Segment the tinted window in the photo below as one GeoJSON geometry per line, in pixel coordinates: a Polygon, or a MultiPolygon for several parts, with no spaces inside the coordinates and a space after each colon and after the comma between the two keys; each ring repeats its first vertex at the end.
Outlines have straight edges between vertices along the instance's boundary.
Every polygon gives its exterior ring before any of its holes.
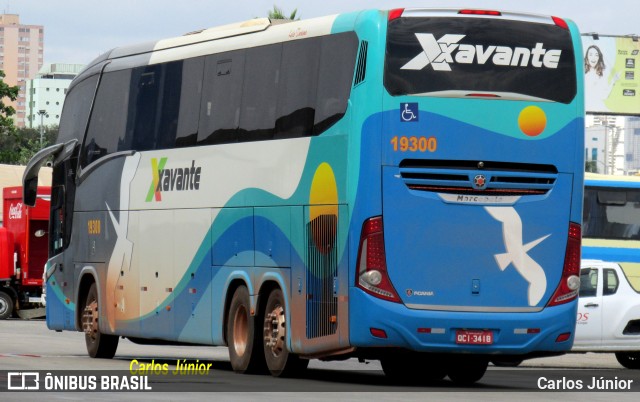
{"type": "Polygon", "coordinates": [[[583,214],[583,236],[589,238],[620,239],[629,239],[640,240],[640,189],[600,189],[588,186],[585,190],[583,214]]]}
{"type": "Polygon", "coordinates": [[[102,157],[125,147],[125,132],[129,99],[129,87],[131,79],[131,70],[122,70],[103,74],[96,97],[87,135],[81,155],[81,163],[83,167],[102,157]]]}
{"type": "Polygon", "coordinates": [[[82,158],[82,167],[87,165],[99,158],[113,152],[127,150],[135,150],[142,151],[192,145],[196,144],[202,84],[203,58],[199,58],[140,67],[134,69],[104,73],[98,91],[82,158]]]}
{"type": "Polygon", "coordinates": [[[321,39],[316,37],[311,39],[288,42],[283,45],[281,76],[279,84],[277,113],[278,119],[276,123],[276,138],[286,138],[308,136],[312,134],[315,110],[321,39]]]}
{"type": "Polygon", "coordinates": [[[574,55],[569,31],[555,25],[483,18],[453,18],[432,17],[428,18],[399,18],[389,22],[388,31],[385,70],[385,86],[391,95],[438,93],[442,91],[479,91],[515,93],[565,103],[571,102],[576,93],[576,79],[574,55]]]}
{"type": "Polygon", "coordinates": [[[274,138],[275,128],[277,99],[282,49],[282,44],[278,44],[246,49],[246,59],[241,108],[240,112],[239,141],[247,141],[266,140],[274,138]]]}
{"type": "Polygon", "coordinates": [[[346,112],[355,66],[358,41],[355,33],[345,33],[336,35],[327,36],[322,38],[316,109],[314,120],[314,134],[320,134],[337,122],[346,112]]]}
{"type": "Polygon", "coordinates": [[[156,135],[159,124],[157,120],[158,106],[158,99],[162,94],[161,92],[164,70],[162,65],[153,65],[133,69],[131,76],[131,84],[128,113],[128,117],[125,142],[120,145],[120,149],[134,149],[142,151],[147,150],[154,149],[156,142],[156,135]]]}
{"type": "Polygon", "coordinates": [[[180,145],[186,145],[193,144],[197,135],[197,113],[200,100],[200,83],[202,76],[202,61],[195,59],[141,67],[133,70],[131,78],[131,90],[129,103],[126,145],[125,149],[135,149],[140,151],[169,148],[175,146],[177,137],[181,138],[180,145]]]}
{"type": "Polygon", "coordinates": [[[205,64],[205,73],[198,140],[202,144],[217,144],[233,142],[237,142],[237,129],[239,125],[240,108],[243,82],[244,58],[245,50],[240,50],[226,53],[207,56],[205,64]]]}
{"type": "MultiPolygon", "coordinates": [[[[204,57],[184,60],[182,71],[180,93],[179,97],[180,101],[175,145],[179,147],[184,146],[195,145],[197,140],[198,132],[198,121],[200,112],[200,108],[203,80],[204,57]]],[[[173,87],[177,87],[174,83],[173,87]]]]}
{"type": "Polygon", "coordinates": [[[95,91],[98,79],[98,75],[94,75],[77,84],[67,93],[60,122],[57,143],[64,143],[74,138],[82,141],[85,132],[91,104],[95,91]]]}
{"type": "Polygon", "coordinates": [[[113,152],[133,149],[139,151],[205,144],[216,144],[318,135],[339,120],[346,112],[356,57],[358,42],[353,32],[319,38],[313,38],[216,54],[210,56],[105,73],[100,83],[81,157],[82,166],[86,166],[101,157],[113,152]]]}

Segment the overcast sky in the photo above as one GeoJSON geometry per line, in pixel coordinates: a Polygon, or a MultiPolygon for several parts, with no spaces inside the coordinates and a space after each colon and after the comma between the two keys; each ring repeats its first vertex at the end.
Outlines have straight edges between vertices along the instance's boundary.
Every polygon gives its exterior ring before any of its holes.
{"type": "Polygon", "coordinates": [[[570,19],[577,23],[582,32],[594,32],[610,35],[640,34],[640,0],[538,0],[534,1],[508,0],[317,0],[310,1],[289,0],[98,0],[0,0],[0,11],[19,15],[22,24],[44,25],[45,29],[45,63],[72,63],[85,64],[102,53],[115,47],[177,36],[199,29],[265,16],[275,3],[287,13],[297,8],[299,17],[309,18],[370,8],[387,9],[401,7],[470,7],[529,12],[552,15],[570,19]]]}

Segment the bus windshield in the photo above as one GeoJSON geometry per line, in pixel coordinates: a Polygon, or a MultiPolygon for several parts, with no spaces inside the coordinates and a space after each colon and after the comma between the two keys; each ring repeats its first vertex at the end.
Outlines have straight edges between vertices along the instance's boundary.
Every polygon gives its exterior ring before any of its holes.
{"type": "Polygon", "coordinates": [[[583,236],[587,238],[612,239],[640,240],[640,189],[587,188],[585,190],[585,201],[583,215],[583,236]]]}
{"type": "Polygon", "coordinates": [[[571,36],[568,30],[551,23],[526,22],[512,20],[457,17],[423,17],[419,18],[400,18],[390,21],[388,27],[384,85],[391,95],[463,96],[475,92],[491,93],[507,97],[529,98],[569,104],[576,95],[576,71],[571,36]]]}

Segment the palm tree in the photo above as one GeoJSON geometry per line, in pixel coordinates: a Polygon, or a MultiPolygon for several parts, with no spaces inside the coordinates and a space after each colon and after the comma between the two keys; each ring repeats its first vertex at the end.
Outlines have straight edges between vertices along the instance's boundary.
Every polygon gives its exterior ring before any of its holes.
{"type": "Polygon", "coordinates": [[[272,11],[271,9],[268,13],[268,18],[272,20],[299,20],[299,18],[296,18],[297,10],[297,8],[291,13],[289,17],[286,17],[282,9],[274,5],[272,11]]]}

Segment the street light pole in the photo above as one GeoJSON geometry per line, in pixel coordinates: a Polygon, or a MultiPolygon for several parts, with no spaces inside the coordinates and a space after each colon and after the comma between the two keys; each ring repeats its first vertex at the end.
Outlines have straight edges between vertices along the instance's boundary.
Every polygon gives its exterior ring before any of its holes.
{"type": "Polygon", "coordinates": [[[46,113],[46,110],[39,110],[38,113],[40,116],[40,147],[42,150],[43,146],[43,141],[44,129],[43,120],[46,113]]]}

